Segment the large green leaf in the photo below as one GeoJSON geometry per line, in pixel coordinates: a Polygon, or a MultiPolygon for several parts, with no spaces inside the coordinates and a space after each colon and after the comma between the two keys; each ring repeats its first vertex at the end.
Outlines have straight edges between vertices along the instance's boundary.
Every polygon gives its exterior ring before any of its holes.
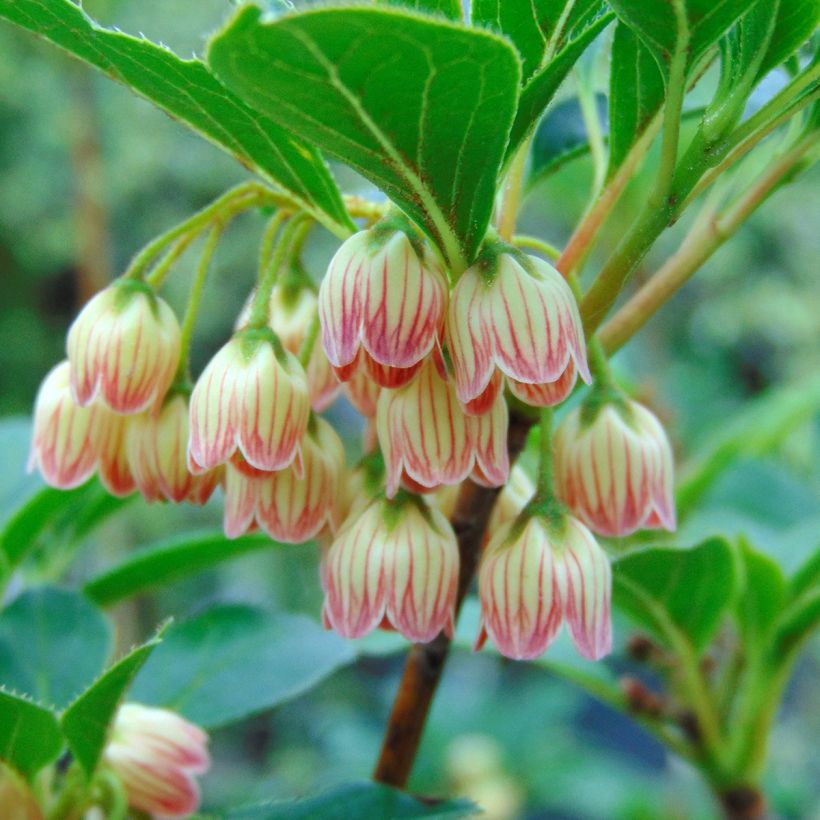
{"type": "Polygon", "coordinates": [[[82,595],[73,591],[51,587],[27,590],[0,614],[0,684],[6,688],[25,693],[58,709],[63,708],[95,679],[103,668],[111,650],[112,636],[110,626],[100,612],[82,595]]]}
{"type": "Polygon", "coordinates": [[[279,123],[349,164],[379,187],[424,229],[454,267],[470,263],[484,235],[492,210],[497,178],[516,104],[520,67],[513,49],[499,36],[388,8],[324,8],[264,22],[259,8],[243,7],[228,26],[209,43],[208,63],[226,86],[279,123]]]}
{"type": "Polygon", "coordinates": [[[820,623],[820,548],[818,548],[798,570],[789,583],[786,596],[785,606],[776,626],[775,643],[775,654],[784,659],[797,648],[801,643],[820,623]]]}
{"type": "Polygon", "coordinates": [[[275,548],[279,546],[263,533],[252,533],[237,539],[229,540],[220,532],[178,536],[144,548],[130,555],[121,563],[92,579],[85,585],[84,592],[95,602],[103,606],[108,606],[145,590],[174,581],[223,562],[257,550],[275,548]]]}
{"type": "Polygon", "coordinates": [[[632,147],[644,132],[663,105],[665,94],[664,81],[656,62],[649,50],[627,25],[619,21],[616,27],[612,45],[610,78],[609,111],[609,143],[610,147],[608,173],[609,178],[616,172],[632,147]]]}
{"type": "Polygon", "coordinates": [[[723,538],[712,538],[691,549],[653,548],[634,553],[616,561],[613,567],[613,601],[615,606],[623,610],[666,642],[674,641],[677,635],[683,635],[697,651],[703,649],[712,637],[721,617],[735,596],[735,571],[731,546],[723,538]]]}
{"type": "Polygon", "coordinates": [[[116,711],[125,693],[139,670],[159,643],[159,635],[130,652],[109,669],[76,699],[64,712],[61,719],[63,733],[73,754],[88,778],[92,776],[101,758],[116,711]]]}
{"type": "Polygon", "coordinates": [[[338,786],[319,795],[298,800],[260,803],[228,812],[226,820],[311,820],[316,817],[325,820],[385,820],[410,820],[414,818],[453,818],[473,816],[478,812],[475,805],[463,800],[422,801],[395,789],[371,781],[338,786]]]}
{"type": "Polygon", "coordinates": [[[563,81],[582,54],[598,35],[613,19],[613,15],[606,11],[603,3],[592,5],[590,12],[578,20],[575,26],[567,30],[561,48],[553,58],[534,73],[522,90],[516,115],[511,131],[507,152],[507,159],[511,158],[535,127],[563,81]]]}
{"type": "Polygon", "coordinates": [[[650,50],[666,76],[674,54],[680,49],[686,52],[686,62],[689,67],[695,65],[709,47],[715,44],[740,16],[759,0],[670,0],[666,2],[647,2],[643,0],[610,0],[611,5],[621,20],[639,36],[650,50]]]}
{"type": "Polygon", "coordinates": [[[222,86],[199,59],[182,60],[166,48],[142,39],[99,27],[71,0],[0,0],[0,16],[41,36],[101,70],[151,101],[172,116],[179,119],[234,156],[242,163],[285,190],[329,228],[342,237],[353,228],[342,202],[338,189],[322,159],[313,147],[300,142],[269,119],[250,108],[222,86]]]}
{"type": "Polygon", "coordinates": [[[62,739],[57,719],[51,711],[28,700],[5,691],[0,690],[0,759],[25,776],[31,777],[44,766],[52,762],[59,754],[62,744],[62,739]]]}
{"type": "Polygon", "coordinates": [[[760,79],[773,68],[785,61],[810,37],[820,23],[820,2],[816,0],[779,0],[779,6],[768,48],[758,70],[758,79],[760,79]]]}
{"type": "Polygon", "coordinates": [[[390,5],[397,6],[425,13],[444,16],[454,20],[459,20],[462,16],[462,9],[460,0],[380,0],[390,5]]]}
{"type": "Polygon", "coordinates": [[[256,608],[239,605],[217,605],[188,621],[171,627],[160,647],[135,681],[131,696],[139,702],[168,707],[207,727],[219,726],[274,706],[305,691],[354,658],[353,649],[335,634],[326,631],[308,617],[282,614],[273,615],[256,608]]]}

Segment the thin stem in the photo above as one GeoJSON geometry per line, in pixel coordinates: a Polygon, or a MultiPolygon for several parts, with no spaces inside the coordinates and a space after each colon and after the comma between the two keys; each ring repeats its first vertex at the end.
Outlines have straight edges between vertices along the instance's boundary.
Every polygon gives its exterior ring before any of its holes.
{"type": "Polygon", "coordinates": [[[320,326],[319,316],[317,311],[308,327],[307,332],[299,350],[298,357],[301,364],[306,369],[309,362],[318,337],[320,326]]]}
{"type": "Polygon", "coordinates": [[[529,151],[530,140],[526,140],[518,150],[510,166],[500,207],[497,227],[500,237],[505,240],[510,240],[514,233],[521,202],[525,168],[529,151]]]}
{"type": "Polygon", "coordinates": [[[707,207],[702,217],[697,219],[676,253],[668,259],[656,273],[601,329],[598,335],[604,348],[611,353],[618,349],[636,333],[658,311],[725,241],[731,237],[754,210],[761,205],[777,186],[820,140],[820,133],[812,132],[770,166],[746,192],[723,215],[715,217],[707,207]]]}
{"type": "MultiPolygon", "coordinates": [[[[400,788],[405,787],[416,755],[429,709],[449,653],[450,639],[443,632],[429,644],[416,644],[410,650],[385,732],[380,754],[373,776],[377,781],[400,788]]],[[[458,539],[460,558],[459,582],[456,604],[457,615],[477,568],[481,545],[493,505],[501,488],[481,487],[468,479],[462,485],[452,518],[452,524],[458,539]]],[[[511,413],[508,433],[508,449],[511,462],[515,460],[523,448],[532,420],[517,413],[511,413]]]]}
{"type": "Polygon", "coordinates": [[[282,224],[288,217],[288,213],[280,209],[271,218],[268,222],[262,235],[260,243],[258,265],[258,275],[261,277],[264,271],[268,268],[278,232],[282,224]]]}
{"type": "Polygon", "coordinates": [[[555,246],[542,239],[533,236],[516,234],[512,238],[512,243],[520,248],[533,250],[541,253],[551,259],[556,260],[560,255],[560,250],[555,246]]]}
{"type": "Polygon", "coordinates": [[[616,387],[609,365],[607,355],[599,338],[595,336],[589,339],[587,347],[590,370],[594,378],[596,388],[600,390],[610,390],[616,387]]]}
{"type": "Polygon", "coordinates": [[[591,203],[596,200],[604,183],[607,160],[604,139],[594,90],[576,68],[578,98],[590,148],[594,171],[591,198],[591,203]]]}
{"type": "Polygon", "coordinates": [[[554,496],[553,477],[552,428],[553,411],[551,407],[543,407],[540,412],[539,460],[538,465],[536,491],[536,497],[544,499],[554,496]]]}
{"type": "Polygon", "coordinates": [[[569,0],[564,5],[562,12],[557,21],[551,37],[547,44],[541,61],[540,66],[542,68],[552,61],[558,50],[558,47],[563,37],[567,22],[574,6],[576,0],[569,0]]]}
{"type": "Polygon", "coordinates": [[[181,328],[180,357],[178,368],[178,377],[186,381],[189,377],[190,352],[192,336],[202,297],[211,259],[223,229],[222,223],[218,223],[211,228],[197,266],[192,283],[181,328]]]}
{"type": "Polygon", "coordinates": [[[197,233],[192,232],[179,238],[170,248],[144,279],[152,288],[156,289],[160,288],[171,268],[182,255],[189,246],[197,237],[197,233]]]}

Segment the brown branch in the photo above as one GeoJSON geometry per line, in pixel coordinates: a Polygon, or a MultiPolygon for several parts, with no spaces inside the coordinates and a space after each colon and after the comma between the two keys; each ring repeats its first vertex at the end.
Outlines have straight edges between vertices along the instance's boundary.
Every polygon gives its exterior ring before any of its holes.
{"type": "MultiPolygon", "coordinates": [[[[450,650],[451,640],[441,632],[431,643],[414,645],[409,652],[400,684],[387,725],[380,754],[373,775],[374,780],[400,788],[405,787],[417,753],[427,715],[450,650]]],[[[456,609],[457,616],[476,571],[485,530],[496,498],[501,488],[485,488],[467,479],[462,486],[452,518],[452,523],[458,540],[460,555],[460,570],[456,609]]],[[[515,460],[523,448],[532,420],[511,410],[508,437],[508,447],[511,463],[515,460]]]]}

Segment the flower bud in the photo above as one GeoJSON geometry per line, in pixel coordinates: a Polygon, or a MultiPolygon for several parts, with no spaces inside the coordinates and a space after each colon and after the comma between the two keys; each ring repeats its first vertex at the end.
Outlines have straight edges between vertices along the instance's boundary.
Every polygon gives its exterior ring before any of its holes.
{"type": "Polygon", "coordinates": [[[108,423],[100,437],[98,464],[99,478],[104,487],[113,495],[119,497],[124,497],[132,493],[137,486],[128,456],[126,442],[127,429],[135,417],[116,414],[102,406],[101,411],[108,414],[108,423]]]}
{"type": "Polygon", "coordinates": [[[557,492],[569,508],[594,531],[607,536],[622,536],[643,528],[675,529],[676,523],[673,492],[673,458],[670,445],[662,426],[651,412],[636,402],[625,400],[621,403],[609,402],[598,409],[591,421],[587,418],[591,409],[583,406],[572,410],[557,428],[555,438],[555,463],[557,492]]]}
{"type": "Polygon", "coordinates": [[[482,610],[482,621],[476,648],[480,648],[488,634],[502,655],[516,659],[531,659],[543,653],[555,637],[563,619],[567,620],[574,643],[582,656],[596,660],[611,650],[611,571],[607,557],[585,526],[571,516],[562,516],[556,523],[535,515],[523,520],[517,519],[500,528],[488,545],[479,572],[479,593],[482,610]]]}
{"type": "Polygon", "coordinates": [[[382,389],[378,383],[372,379],[366,369],[359,369],[344,384],[345,393],[352,404],[362,415],[368,418],[376,417],[378,399],[382,389]]]}
{"type": "Polygon", "coordinates": [[[104,761],[121,779],[130,807],[144,812],[169,818],[183,818],[192,814],[198,809],[200,801],[199,789],[194,776],[205,772],[211,766],[207,748],[207,735],[198,727],[170,710],[144,706],[134,703],[125,703],[119,707],[104,754],[104,761]]]}
{"type": "Polygon", "coordinates": [[[324,622],[346,637],[360,637],[385,621],[412,641],[429,642],[442,630],[452,636],[459,566],[459,556],[456,538],[446,518],[419,498],[405,495],[397,501],[375,500],[360,513],[347,521],[323,560],[322,579],[326,597],[323,612],[324,622]]]}
{"type": "Polygon", "coordinates": [[[257,525],[276,540],[291,543],[301,543],[314,537],[328,523],[335,527],[338,523],[333,513],[338,509],[334,503],[340,491],[339,485],[344,468],[344,450],[341,441],[331,425],[315,416],[302,442],[302,470],[298,474],[295,465],[273,472],[260,471],[237,456],[226,465],[224,530],[229,538],[237,537],[257,525]]]}
{"type": "Polygon", "coordinates": [[[328,358],[344,381],[360,366],[357,361],[361,349],[362,356],[360,360],[380,385],[394,387],[409,380],[415,367],[431,352],[438,339],[444,318],[447,296],[446,278],[434,256],[425,245],[403,231],[383,224],[369,230],[358,232],[344,242],[332,259],[319,291],[319,312],[322,329],[322,340],[328,358]]]}
{"type": "Polygon", "coordinates": [[[70,367],[68,361],[63,361],[50,371],[39,388],[35,403],[32,447],[28,466],[29,470],[38,467],[47,483],[61,489],[69,489],[81,485],[92,476],[96,468],[101,444],[107,435],[112,414],[105,408],[96,403],[83,407],[75,402],[69,387],[70,367]]]}
{"type": "Polygon", "coordinates": [[[388,496],[395,495],[404,472],[414,482],[424,488],[433,488],[443,484],[456,484],[468,476],[476,465],[479,469],[484,481],[493,487],[503,484],[508,478],[509,464],[506,442],[508,419],[506,403],[500,393],[489,412],[479,417],[466,415],[456,396],[454,385],[442,379],[432,361],[428,360],[416,378],[409,384],[394,391],[384,390],[379,398],[377,416],[377,430],[385,461],[388,496]]]}
{"type": "Polygon", "coordinates": [[[133,414],[155,406],[164,396],[175,375],[180,353],[180,328],[172,309],[144,283],[131,280],[121,280],[95,295],[82,310],[70,328],[67,339],[67,351],[71,369],[71,385],[76,401],[84,407],[97,398],[117,413],[133,414]]]}
{"type": "Polygon", "coordinates": [[[573,294],[563,277],[548,263],[535,257],[506,252],[500,253],[493,249],[493,256],[481,259],[461,276],[451,296],[448,314],[446,335],[453,364],[459,400],[478,412],[484,390],[498,391],[498,385],[493,380],[497,369],[507,376],[514,393],[529,403],[548,405],[562,400],[574,386],[576,369],[585,381],[590,382],[581,321],[573,294]]]}
{"type": "Polygon", "coordinates": [[[139,491],[148,501],[167,500],[179,503],[186,500],[203,505],[210,497],[220,479],[219,468],[197,475],[192,474],[189,469],[186,454],[189,432],[189,409],[187,397],[179,392],[168,397],[159,412],[142,414],[129,419],[125,442],[128,461],[139,491]]]}
{"type": "Polygon", "coordinates": [[[188,450],[189,466],[194,474],[225,464],[237,450],[253,468],[268,471],[281,470],[295,461],[299,470],[299,450],[307,425],[310,408],[307,380],[304,371],[296,358],[284,350],[269,329],[240,331],[211,360],[196,383],[190,399],[190,441],[188,450]]]}

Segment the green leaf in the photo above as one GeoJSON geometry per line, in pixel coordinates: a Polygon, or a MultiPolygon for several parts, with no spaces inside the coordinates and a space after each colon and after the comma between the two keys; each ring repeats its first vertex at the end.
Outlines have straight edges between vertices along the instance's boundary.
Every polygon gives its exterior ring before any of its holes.
{"type": "Polygon", "coordinates": [[[755,549],[744,539],[740,539],[738,547],[738,578],[735,608],[741,633],[748,648],[754,651],[760,651],[764,644],[782,610],[786,596],[786,580],[780,567],[773,559],[755,549]]]}
{"type": "Polygon", "coordinates": [[[517,48],[522,61],[522,81],[526,82],[534,73],[545,66],[564,46],[571,32],[600,12],[602,4],[599,0],[473,0],[471,11],[473,24],[490,27],[507,36],[517,48]]]}
{"type": "Polygon", "coordinates": [[[62,739],[58,722],[55,716],[51,711],[28,700],[0,689],[0,759],[28,778],[32,776],[58,756],[62,746],[62,739]]]}
{"type": "Polygon", "coordinates": [[[758,70],[757,80],[759,80],[775,67],[786,61],[801,45],[809,39],[820,22],[820,4],[815,0],[780,0],[772,34],[765,54],[758,70]]]}
{"type": "Polygon", "coordinates": [[[505,41],[489,33],[385,8],[325,8],[287,16],[265,23],[258,7],[243,7],[228,26],[211,41],[207,60],[219,78],[242,98],[286,127],[352,166],[382,190],[423,228],[453,267],[461,270],[475,255],[491,216],[499,171],[516,102],[520,69],[515,53],[505,41]]]}
{"type": "Polygon", "coordinates": [[[607,25],[614,19],[614,15],[604,11],[604,4],[597,4],[593,8],[594,13],[587,15],[580,19],[574,28],[568,30],[564,45],[556,55],[531,77],[522,90],[516,115],[511,131],[507,154],[507,159],[511,158],[535,127],[560,86],[580,56],[607,25]]]}
{"type": "Polygon", "coordinates": [[[198,724],[207,727],[219,726],[272,707],[305,691],[354,658],[354,652],[348,644],[307,617],[282,614],[273,615],[256,608],[238,605],[218,605],[197,616],[168,630],[164,642],[137,678],[131,696],[139,702],[171,708],[198,724]]]}
{"type": "Polygon", "coordinates": [[[159,632],[156,637],[134,649],[110,668],[76,699],[64,712],[61,719],[62,730],[72,752],[88,778],[93,775],[104,749],[110,727],[120,702],[137,673],[160,642],[159,632]]]}
{"type": "Polygon", "coordinates": [[[109,624],[98,610],[82,595],[73,591],[51,587],[43,587],[25,591],[0,614],[0,682],[7,688],[26,693],[39,701],[61,710],[93,681],[103,668],[111,650],[112,636],[109,624]]]}
{"type": "Polygon", "coordinates": [[[381,0],[388,5],[405,8],[424,13],[436,15],[441,15],[454,20],[460,20],[462,17],[462,9],[460,0],[381,0]]]}
{"type": "Polygon", "coordinates": [[[791,599],[795,599],[806,592],[810,591],[814,587],[820,585],[820,546],[815,551],[795,573],[789,584],[789,594],[791,599]]]}
{"type": "Polygon", "coordinates": [[[735,596],[735,574],[732,550],[724,538],[712,538],[691,549],[653,548],[631,554],[615,562],[613,566],[613,603],[668,643],[674,640],[675,632],[684,635],[696,650],[702,650],[712,637],[722,615],[735,596]]]}
{"type": "Polygon", "coordinates": [[[92,579],[84,587],[84,593],[99,605],[108,606],[148,589],[172,582],[221,563],[255,551],[277,548],[279,545],[264,534],[254,533],[230,541],[220,532],[209,533],[178,536],[144,548],[128,557],[121,563],[92,579]]]}
{"type": "Polygon", "coordinates": [[[179,119],[234,156],[244,165],[285,190],[329,229],[344,237],[354,227],[345,210],[336,184],[316,150],[298,141],[268,118],[248,107],[222,86],[199,59],[183,60],[162,46],[118,32],[100,28],[71,0],[0,0],[0,16],[39,35],[99,69],[152,102],[173,117],[179,119]]]}
{"type": "Polygon", "coordinates": [[[654,56],[665,77],[667,76],[670,62],[675,52],[680,48],[687,52],[687,67],[692,68],[708,49],[758,0],[675,0],[648,3],[644,0],[610,0],[611,5],[620,19],[640,37],[654,56]],[[684,23],[683,29],[679,26],[676,7],[681,10],[684,23]]]}
{"type": "Polygon", "coordinates": [[[791,654],[820,623],[820,548],[818,548],[793,576],[788,586],[787,601],[777,625],[777,629],[774,642],[776,657],[784,658],[791,654]]]}
{"type": "Polygon", "coordinates": [[[394,820],[409,820],[413,818],[453,818],[474,816],[477,810],[475,805],[464,800],[421,801],[396,789],[373,782],[362,782],[338,786],[319,795],[299,800],[285,801],[274,801],[236,809],[227,813],[226,820],[309,820],[316,817],[325,820],[347,820],[352,817],[361,820],[380,820],[385,817],[394,820]]]}
{"type": "Polygon", "coordinates": [[[665,94],[664,80],[650,51],[628,26],[619,22],[616,27],[612,45],[610,78],[609,141],[610,147],[608,171],[609,179],[613,176],[632,147],[646,130],[663,105],[665,94]]]}

